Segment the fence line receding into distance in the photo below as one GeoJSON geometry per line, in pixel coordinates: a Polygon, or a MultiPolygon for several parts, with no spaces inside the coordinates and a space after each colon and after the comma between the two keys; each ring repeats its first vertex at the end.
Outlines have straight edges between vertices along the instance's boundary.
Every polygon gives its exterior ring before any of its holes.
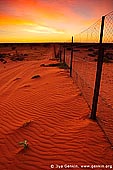
{"type": "Polygon", "coordinates": [[[67,43],[63,44],[62,53],[62,61],[67,63],[70,68],[71,65],[72,69],[70,75],[77,84],[80,89],[81,90],[86,101],[92,113],[92,107],[94,92],[95,85],[95,81],[97,77],[96,75],[98,62],[100,62],[99,70],[102,65],[104,59],[104,62],[102,70],[102,75],[99,77],[101,78],[100,89],[98,99],[98,103],[96,112],[97,114],[97,120],[102,129],[105,133],[107,138],[111,144],[112,146],[113,144],[113,91],[113,58],[113,11],[108,14],[104,16],[103,43],[100,35],[103,33],[101,31],[102,27],[102,19],[100,19],[95,23],[85,30],[78,34],[74,35],[74,43],[70,44],[71,43],[67,43]],[[100,59],[101,57],[101,61],[99,61],[100,59]],[[70,62],[72,59],[72,63],[70,62]],[[72,56],[73,53],[73,58],[72,56]]]}

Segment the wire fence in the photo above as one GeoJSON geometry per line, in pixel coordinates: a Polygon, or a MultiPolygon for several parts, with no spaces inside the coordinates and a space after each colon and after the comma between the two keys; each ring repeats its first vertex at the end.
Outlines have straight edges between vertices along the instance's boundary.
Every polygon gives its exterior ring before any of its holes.
{"type": "MultiPolygon", "coordinates": [[[[98,20],[98,21],[85,30],[78,34],[74,35],[75,44],[71,44],[71,45],[67,43],[63,45],[63,47],[62,60],[66,62],[70,68],[71,61],[70,63],[72,53],[73,51],[72,70],[72,75],[73,79],[76,83],[80,89],[91,111],[92,107],[92,103],[94,94],[95,83],[96,79],[97,66],[97,62],[99,59],[100,40],[101,28],[101,19],[98,20]]],[[[106,15],[105,14],[104,26],[104,30],[103,41],[102,45],[104,48],[104,56],[102,56],[104,62],[103,67],[101,80],[99,98],[98,97],[97,118],[98,122],[105,135],[112,146],[113,146],[113,93],[113,11],[106,15]]]]}
{"type": "Polygon", "coordinates": [[[85,30],[78,34],[75,34],[75,41],[78,42],[82,42],[83,44],[83,42],[87,43],[89,42],[92,43],[90,42],[95,43],[97,42],[98,44],[99,38],[100,29],[101,19],[98,20],[98,21],[85,30]]]}
{"type": "Polygon", "coordinates": [[[103,42],[106,43],[113,43],[113,11],[109,13],[110,14],[105,15],[105,20],[104,33],[103,42]]]}
{"type": "Polygon", "coordinates": [[[100,92],[98,105],[97,114],[99,122],[103,130],[104,130],[107,137],[112,146],[113,146],[113,62],[112,64],[113,56],[113,11],[106,15],[105,14],[104,32],[103,40],[103,44],[106,43],[108,43],[104,45],[104,58],[105,62],[109,62],[108,63],[104,63],[103,66],[102,76],[100,92]]]}

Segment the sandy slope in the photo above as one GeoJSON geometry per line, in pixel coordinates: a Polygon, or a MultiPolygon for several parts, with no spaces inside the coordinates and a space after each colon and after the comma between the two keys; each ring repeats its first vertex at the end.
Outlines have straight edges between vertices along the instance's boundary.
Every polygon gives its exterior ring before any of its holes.
{"type": "MultiPolygon", "coordinates": [[[[40,67],[40,64],[45,63],[50,63],[50,60],[41,60],[39,61],[8,62],[4,68],[2,63],[0,66],[0,134],[0,170],[49,170],[52,163],[53,166],[69,164],[74,165],[78,165],[80,170],[80,165],[109,165],[113,164],[113,152],[103,133],[97,124],[88,119],[88,115],[90,112],[85,101],[81,95],[80,91],[69,77],[69,72],[56,68],[40,67]],[[29,148],[24,151],[17,143],[26,139],[28,139],[29,148]],[[41,77],[36,79],[32,79],[30,78],[38,73],[41,77]]],[[[64,167],[61,169],[70,169],[64,167]]]]}
{"type": "MultiPolygon", "coordinates": [[[[113,88],[113,64],[112,59],[110,63],[103,63],[103,66],[102,75],[100,87],[99,100],[97,110],[97,117],[102,128],[105,131],[106,135],[109,139],[113,147],[113,92],[112,94],[113,88]]],[[[90,108],[92,108],[92,102],[95,84],[96,72],[97,63],[94,60],[95,58],[87,55],[89,54],[89,53],[87,49],[79,49],[79,51],[74,53],[73,68],[73,78],[78,85],[82,92],[90,108]]]]}

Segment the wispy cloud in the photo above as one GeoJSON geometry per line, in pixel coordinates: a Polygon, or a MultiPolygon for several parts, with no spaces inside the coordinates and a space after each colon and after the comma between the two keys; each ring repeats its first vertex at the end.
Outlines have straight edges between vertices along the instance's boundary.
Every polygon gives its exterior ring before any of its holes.
{"type": "Polygon", "coordinates": [[[28,36],[33,35],[30,37],[35,37],[35,34],[39,36],[41,33],[41,37],[45,38],[45,35],[48,35],[48,40],[51,35],[54,40],[57,36],[59,38],[64,37],[68,37],[68,39],[70,35],[75,34],[82,31],[84,28],[88,27],[93,24],[93,22],[97,21],[97,19],[111,10],[113,5],[113,0],[94,0],[96,1],[90,0],[0,0],[0,28],[2,35],[2,39],[5,34],[5,33],[9,35],[10,33],[12,37],[14,33],[18,38],[21,35],[25,37],[25,35],[28,40],[28,36]],[[5,32],[4,34],[3,32],[4,30],[5,32]]]}
{"type": "Polygon", "coordinates": [[[25,29],[23,30],[25,31],[35,33],[48,34],[64,34],[64,31],[59,30],[45,26],[43,26],[39,25],[39,26],[34,27],[27,29],[29,28],[25,29]]]}

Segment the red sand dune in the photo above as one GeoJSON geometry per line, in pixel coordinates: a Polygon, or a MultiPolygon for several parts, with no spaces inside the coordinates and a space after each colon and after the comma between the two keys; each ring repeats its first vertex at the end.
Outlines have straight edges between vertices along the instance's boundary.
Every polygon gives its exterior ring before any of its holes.
{"type": "MultiPolygon", "coordinates": [[[[40,67],[40,64],[44,63],[45,64],[51,62],[48,60],[41,60],[37,61],[33,61],[11,62],[7,63],[5,67],[0,63],[0,136],[0,170],[40,170],[59,169],[56,165],[62,165],[60,169],[87,169],[80,166],[85,165],[113,165],[113,153],[111,147],[97,123],[92,121],[88,117],[90,111],[77,86],[73,82],[69,75],[68,71],[62,70],[58,68],[46,67],[40,67]],[[28,142],[28,147],[25,151],[18,143],[26,139],[28,142]],[[79,168],[66,168],[66,164],[79,166],[79,168]],[[37,74],[42,77],[35,79],[30,78],[37,74]]],[[[97,169],[107,169],[102,167],[97,169]]]]}

